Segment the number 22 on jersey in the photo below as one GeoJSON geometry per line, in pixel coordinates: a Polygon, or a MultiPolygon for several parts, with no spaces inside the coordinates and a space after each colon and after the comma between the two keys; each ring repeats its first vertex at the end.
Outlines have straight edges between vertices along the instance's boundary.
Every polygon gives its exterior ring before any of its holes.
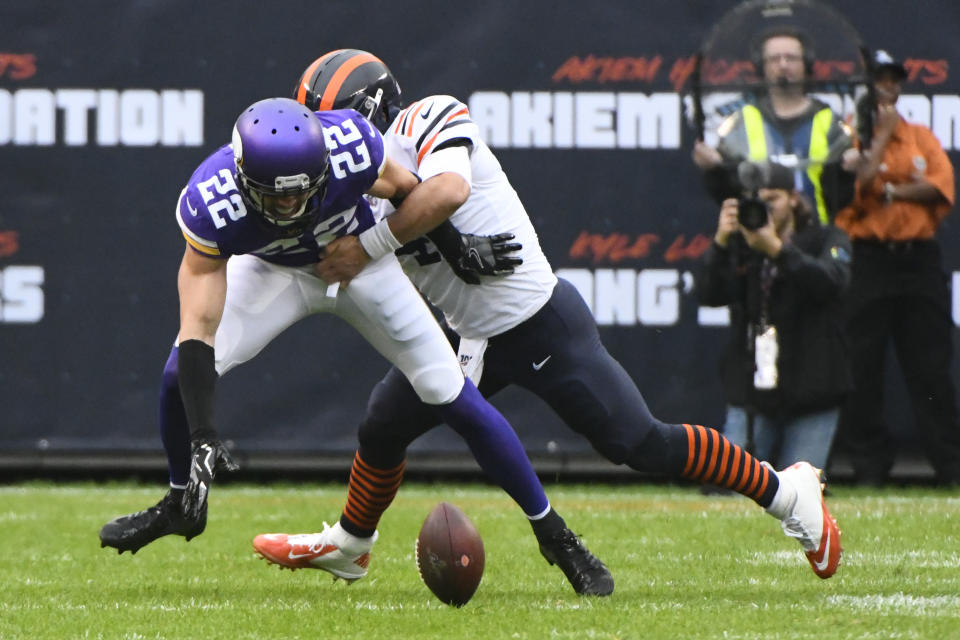
{"type": "Polygon", "coordinates": [[[345,178],[348,173],[359,173],[372,165],[371,158],[361,133],[354,122],[350,120],[345,120],[339,125],[324,126],[325,138],[330,155],[329,162],[335,176],[339,179],[345,178]]]}
{"type": "MultiPolygon", "coordinates": [[[[197,188],[206,205],[217,229],[224,227],[227,223],[224,215],[235,221],[245,216],[247,212],[236,184],[232,172],[228,169],[221,169],[217,174],[197,184],[197,188]],[[228,196],[218,198],[218,196],[228,196]]],[[[191,207],[191,213],[197,214],[191,207]]]]}

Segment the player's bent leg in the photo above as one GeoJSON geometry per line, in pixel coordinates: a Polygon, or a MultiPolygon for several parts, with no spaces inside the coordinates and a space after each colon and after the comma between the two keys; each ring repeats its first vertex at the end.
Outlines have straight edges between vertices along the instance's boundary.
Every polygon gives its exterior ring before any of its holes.
{"type": "MultiPolygon", "coordinates": [[[[338,298],[338,313],[354,326],[374,347],[402,372],[422,402],[433,406],[443,421],[466,440],[475,458],[489,478],[501,486],[518,504],[534,524],[552,512],[545,494],[522,445],[508,422],[480,394],[472,382],[463,378],[455,355],[446,338],[423,301],[391,255],[368,266],[338,298]]],[[[578,592],[602,595],[612,592],[612,580],[605,566],[594,558],[579,542],[574,547],[567,537],[566,553],[557,553],[550,561],[559,565],[578,592]]]]}
{"type": "Polygon", "coordinates": [[[375,387],[368,402],[366,412],[358,431],[359,447],[353,462],[348,484],[347,500],[340,518],[340,526],[350,534],[360,537],[373,536],[380,520],[398,492],[404,472],[407,446],[418,437],[441,422],[432,407],[422,403],[402,373],[394,367],[375,387]]]}
{"type": "MultiPolygon", "coordinates": [[[[420,401],[402,374],[395,367],[375,388],[359,432],[361,446],[357,456],[367,473],[374,471],[365,467],[373,467],[379,477],[388,477],[390,468],[403,463],[406,447],[417,437],[442,421],[434,410],[420,401]]],[[[564,573],[577,593],[588,595],[607,595],[613,592],[613,579],[606,567],[594,557],[553,509],[549,508],[546,512],[528,516],[540,546],[541,552],[550,564],[558,566],[564,573]]],[[[376,510],[386,496],[381,496],[380,484],[372,480],[356,484],[353,471],[351,477],[350,495],[357,494],[361,508],[355,510],[345,509],[340,521],[343,529],[358,536],[371,535],[382,511],[376,510]],[[376,520],[371,519],[371,514],[376,514],[376,520]]],[[[477,445],[477,450],[483,451],[483,443],[477,445]]],[[[354,472],[359,468],[355,459],[354,472]]],[[[348,496],[348,505],[354,499],[348,496]]]]}
{"type": "Polygon", "coordinates": [[[806,462],[799,462],[778,473],[743,449],[729,441],[715,430],[696,425],[668,425],[659,426],[632,455],[637,457],[633,463],[691,480],[711,484],[733,490],[752,499],[780,521],[785,534],[799,541],[815,573],[823,579],[834,575],[840,560],[840,533],[822,495],[821,472],[806,462]]]}
{"type": "Polygon", "coordinates": [[[548,500],[519,440],[504,417],[484,400],[471,382],[465,380],[450,344],[421,297],[404,273],[393,255],[372,262],[338,296],[337,313],[351,324],[385,357],[403,373],[421,401],[432,406],[444,422],[464,437],[477,461],[490,478],[506,490],[528,516],[544,513],[548,506],[548,500]]]}
{"type": "Polygon", "coordinates": [[[159,538],[168,535],[181,535],[188,541],[204,531],[207,518],[206,505],[202,508],[197,518],[193,519],[186,517],[183,513],[181,506],[183,489],[171,489],[157,504],[142,511],[116,518],[103,526],[100,532],[101,547],[114,547],[121,553],[128,550],[135,554],[142,547],[159,538]]]}
{"type": "Polygon", "coordinates": [[[323,531],[316,533],[301,534],[269,533],[256,536],[253,541],[254,549],[267,561],[292,570],[307,568],[319,569],[331,573],[335,579],[340,578],[350,583],[366,576],[371,556],[370,551],[377,538],[376,532],[369,538],[359,538],[344,531],[337,522],[332,528],[325,521],[323,531]]]}
{"type": "MultiPolygon", "coordinates": [[[[252,256],[235,256],[228,263],[228,293],[223,315],[215,340],[216,367],[219,374],[254,356],[278,334],[308,313],[308,308],[296,280],[305,276],[297,270],[275,266],[252,256]]],[[[178,372],[178,347],[174,346],[166,363],[161,382],[159,414],[161,437],[168,459],[171,489],[159,503],[145,510],[111,520],[100,530],[101,545],[134,552],[158,538],[167,535],[180,535],[189,540],[204,531],[207,517],[206,504],[197,518],[186,518],[174,497],[181,497],[189,478],[190,460],[190,439],[189,428],[179,391],[178,372]]]]}

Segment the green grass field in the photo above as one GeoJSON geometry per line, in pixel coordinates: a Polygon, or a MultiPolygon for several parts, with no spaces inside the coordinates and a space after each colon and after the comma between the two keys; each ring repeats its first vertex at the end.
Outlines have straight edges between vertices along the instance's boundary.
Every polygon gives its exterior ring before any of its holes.
{"type": "Polygon", "coordinates": [[[844,559],[837,576],[823,582],[812,573],[797,544],[781,534],[778,523],[745,498],[701,496],[696,489],[667,486],[548,485],[552,502],[616,576],[616,592],[608,599],[578,598],[559,571],[540,558],[529,526],[519,511],[500,490],[474,485],[405,485],[382,522],[368,577],[349,586],[321,571],[283,571],[256,558],[249,541],[259,532],[309,532],[338,517],[346,489],[341,485],[215,486],[207,531],[189,543],[178,537],[163,538],[132,556],[99,547],[98,528],[113,516],[144,508],[160,498],[163,488],[116,483],[107,485],[30,483],[0,487],[0,638],[205,638],[404,638],[609,639],[658,638],[796,639],[865,638],[932,639],[960,637],[960,493],[922,489],[869,490],[838,487],[829,498],[843,533],[844,559]],[[462,507],[477,524],[486,545],[486,571],[478,593],[460,610],[439,603],[419,580],[414,562],[414,541],[424,516],[441,499],[462,507]]]}

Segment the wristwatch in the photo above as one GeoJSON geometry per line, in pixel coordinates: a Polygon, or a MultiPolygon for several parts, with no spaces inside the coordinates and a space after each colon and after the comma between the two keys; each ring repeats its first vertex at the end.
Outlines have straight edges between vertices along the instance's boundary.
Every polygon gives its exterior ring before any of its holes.
{"type": "Polygon", "coordinates": [[[890,182],[884,182],[884,194],[885,200],[887,204],[891,204],[894,198],[895,185],[890,182]]]}

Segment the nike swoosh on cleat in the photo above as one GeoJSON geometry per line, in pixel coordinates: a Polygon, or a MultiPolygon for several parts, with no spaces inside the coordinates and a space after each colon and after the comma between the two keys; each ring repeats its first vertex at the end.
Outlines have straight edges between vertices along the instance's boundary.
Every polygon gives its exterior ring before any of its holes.
{"type": "Polygon", "coordinates": [[[824,571],[827,567],[829,563],[831,542],[832,536],[831,529],[829,526],[827,529],[826,544],[822,547],[823,553],[820,560],[814,559],[814,564],[818,571],[824,571]]]}
{"type": "Polygon", "coordinates": [[[544,365],[551,359],[552,355],[548,355],[545,359],[538,363],[532,363],[533,370],[537,371],[541,370],[544,365]]]}
{"type": "Polygon", "coordinates": [[[295,554],[292,549],[288,554],[288,558],[293,560],[310,557],[317,557],[322,556],[337,550],[337,546],[326,545],[325,546],[316,551],[310,551],[306,553],[295,554]]]}

